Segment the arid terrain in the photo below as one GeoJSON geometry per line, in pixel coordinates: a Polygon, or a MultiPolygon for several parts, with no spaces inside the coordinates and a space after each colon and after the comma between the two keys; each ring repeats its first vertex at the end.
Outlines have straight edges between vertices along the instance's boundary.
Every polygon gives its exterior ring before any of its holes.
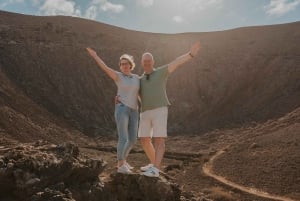
{"type": "MultiPolygon", "coordinates": [[[[300,22],[278,25],[255,27],[248,27],[216,32],[171,34],[158,34],[133,31],[74,17],[42,17],[22,15],[0,11],[0,201],[35,200],[122,200],[126,201],[145,200],[197,200],[210,201],[224,200],[263,201],[276,200],[297,201],[300,197],[300,22]],[[157,67],[166,64],[178,56],[188,51],[191,44],[198,39],[202,45],[200,54],[169,78],[167,89],[171,104],[169,114],[168,128],[169,136],[167,142],[161,177],[156,179],[139,176],[139,167],[148,163],[147,159],[138,142],[129,156],[129,163],[136,167],[133,175],[116,175],[116,133],[113,115],[116,86],[95,64],[85,51],[86,47],[93,47],[109,66],[118,70],[118,57],[125,52],[133,55],[138,64],[142,53],[148,51],[153,53],[157,67]]],[[[137,65],[134,73],[141,74],[143,70],[137,65]]]]}

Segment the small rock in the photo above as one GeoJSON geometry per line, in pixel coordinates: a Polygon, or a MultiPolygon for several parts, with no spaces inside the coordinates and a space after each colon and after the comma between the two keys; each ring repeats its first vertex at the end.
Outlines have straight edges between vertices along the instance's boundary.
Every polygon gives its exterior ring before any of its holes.
{"type": "Polygon", "coordinates": [[[72,142],[65,142],[67,143],[60,144],[58,147],[58,148],[61,152],[63,154],[66,156],[71,156],[75,158],[78,158],[79,154],[79,150],[78,146],[77,146],[72,142]]]}
{"type": "Polygon", "coordinates": [[[30,179],[24,184],[29,185],[33,185],[40,182],[40,179],[38,178],[34,178],[30,179]]]}
{"type": "Polygon", "coordinates": [[[64,192],[65,193],[67,198],[72,198],[72,193],[69,189],[65,189],[64,192]]]}
{"type": "Polygon", "coordinates": [[[35,142],[33,146],[38,147],[38,146],[42,146],[50,143],[44,140],[39,140],[35,142]]]}
{"type": "Polygon", "coordinates": [[[104,166],[102,165],[106,165],[107,164],[102,161],[97,159],[88,159],[86,162],[87,166],[93,169],[99,169],[97,168],[104,166]]]}
{"type": "Polygon", "coordinates": [[[257,143],[253,143],[250,145],[250,149],[255,149],[260,147],[257,143]]]}
{"type": "Polygon", "coordinates": [[[54,187],[55,190],[62,191],[65,189],[65,185],[64,182],[59,182],[61,183],[56,184],[54,187]]]}
{"type": "Polygon", "coordinates": [[[7,164],[7,168],[9,168],[9,169],[14,167],[14,164],[10,162],[7,164]]]}
{"type": "Polygon", "coordinates": [[[9,44],[14,44],[12,45],[17,44],[17,42],[12,40],[7,43],[9,44]]]}

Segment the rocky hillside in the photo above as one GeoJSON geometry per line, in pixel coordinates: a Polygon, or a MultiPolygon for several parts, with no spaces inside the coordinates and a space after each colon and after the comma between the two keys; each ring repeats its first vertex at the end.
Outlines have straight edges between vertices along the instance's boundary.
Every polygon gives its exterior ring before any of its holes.
{"type": "Polygon", "coordinates": [[[289,197],[295,200],[300,200],[300,159],[299,155],[300,151],[300,106],[299,108],[278,119],[273,121],[269,121],[264,124],[258,125],[251,128],[239,130],[235,132],[236,141],[232,143],[225,153],[220,156],[214,163],[214,171],[218,174],[235,182],[244,186],[250,187],[254,187],[273,194],[282,195],[289,197]]]}
{"type": "Polygon", "coordinates": [[[61,118],[54,115],[42,106],[35,102],[31,99],[7,77],[2,68],[0,70],[0,145],[14,144],[18,141],[27,142],[43,139],[55,143],[59,143],[65,141],[74,141],[81,144],[85,144],[89,141],[86,136],[68,124],[61,118]]]}
{"type": "MultiPolygon", "coordinates": [[[[16,132],[9,130],[10,126],[7,122],[7,115],[14,110],[24,114],[18,117],[33,122],[49,122],[48,118],[65,126],[73,127],[89,135],[94,135],[111,133],[115,129],[113,115],[113,98],[116,92],[116,88],[114,84],[95,64],[86,54],[85,47],[90,46],[94,48],[109,66],[118,69],[118,59],[121,54],[126,53],[132,54],[138,64],[143,52],[148,51],[152,52],[155,58],[157,66],[165,64],[188,50],[191,43],[199,39],[203,46],[199,56],[172,75],[169,80],[168,87],[168,94],[173,105],[170,109],[169,129],[170,133],[199,133],[212,129],[237,126],[257,121],[265,121],[271,118],[276,118],[300,106],[300,29],[300,22],[288,24],[270,26],[242,28],[225,31],[205,33],[163,34],[146,33],[127,30],[96,22],[72,17],[38,17],[9,13],[0,11],[0,61],[1,79],[1,116],[0,123],[1,129],[11,136],[16,132]],[[30,107],[20,102],[20,96],[25,97],[35,107],[30,107]],[[6,91],[13,86],[17,89],[14,94],[10,94],[6,91]],[[32,117],[27,116],[32,113],[32,117]]],[[[18,128],[27,127],[21,123],[14,121],[18,128]]],[[[135,73],[141,74],[142,70],[137,66],[135,73]]]]}

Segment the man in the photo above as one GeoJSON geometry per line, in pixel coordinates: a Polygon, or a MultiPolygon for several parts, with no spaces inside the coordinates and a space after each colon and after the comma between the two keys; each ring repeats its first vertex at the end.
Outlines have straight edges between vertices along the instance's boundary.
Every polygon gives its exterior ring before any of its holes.
{"type": "Polygon", "coordinates": [[[168,76],[176,70],[180,66],[189,61],[195,56],[196,56],[200,48],[200,43],[198,42],[192,45],[189,52],[175,59],[175,60],[168,64],[158,68],[154,68],[154,59],[151,53],[144,53],[142,56],[142,66],[144,70],[144,73],[141,77],[140,83],[141,83],[140,89],[141,107],[140,121],[138,134],[143,148],[151,163],[141,168],[143,175],[151,177],[159,177],[159,171],[165,150],[165,140],[167,136],[167,127],[168,105],[170,105],[166,92],[166,85],[168,76]],[[153,146],[152,139],[153,138],[154,145],[153,146]]]}

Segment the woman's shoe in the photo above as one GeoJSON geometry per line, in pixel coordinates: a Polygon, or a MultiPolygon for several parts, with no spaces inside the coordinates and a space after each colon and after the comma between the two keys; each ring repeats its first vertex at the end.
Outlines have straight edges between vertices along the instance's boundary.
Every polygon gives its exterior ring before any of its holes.
{"type": "Polygon", "coordinates": [[[127,174],[132,174],[132,171],[128,168],[126,164],[124,163],[122,166],[118,167],[117,171],[118,173],[127,174]]]}
{"type": "Polygon", "coordinates": [[[129,170],[131,170],[135,168],[133,167],[129,164],[130,163],[125,162],[125,163],[129,170]]]}

